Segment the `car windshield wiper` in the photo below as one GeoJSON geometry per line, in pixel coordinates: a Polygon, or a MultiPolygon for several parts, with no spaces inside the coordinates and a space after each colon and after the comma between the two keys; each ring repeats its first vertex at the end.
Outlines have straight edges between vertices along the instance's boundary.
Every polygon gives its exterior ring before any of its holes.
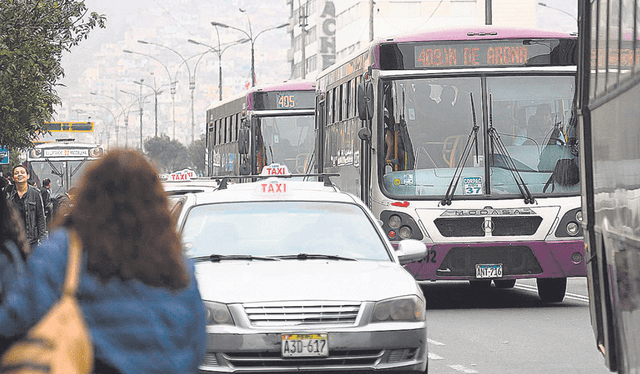
{"type": "Polygon", "coordinates": [[[491,166],[495,165],[497,161],[495,157],[499,154],[504,166],[499,166],[509,170],[520,192],[524,199],[524,204],[534,204],[535,200],[532,195],[514,160],[510,155],[506,147],[499,134],[493,125],[492,100],[492,95],[489,96],[489,135],[491,159],[491,166]]]}
{"type": "Polygon", "coordinates": [[[335,255],[315,254],[299,253],[297,254],[288,255],[274,256],[280,259],[286,259],[284,260],[293,259],[303,260],[312,259],[323,259],[338,260],[353,261],[357,261],[356,259],[352,258],[335,255]]]}
{"type": "Polygon", "coordinates": [[[196,261],[204,261],[219,262],[223,260],[250,260],[275,261],[280,260],[275,257],[265,256],[241,255],[230,255],[214,254],[204,256],[197,256],[192,258],[196,261]]]}
{"type": "Polygon", "coordinates": [[[464,167],[475,143],[476,160],[478,155],[478,133],[479,127],[477,124],[475,109],[473,98],[473,93],[470,93],[471,106],[473,122],[473,126],[466,143],[462,155],[459,160],[453,175],[451,179],[444,197],[441,201],[442,206],[451,205],[452,199],[462,174],[464,167]]]}

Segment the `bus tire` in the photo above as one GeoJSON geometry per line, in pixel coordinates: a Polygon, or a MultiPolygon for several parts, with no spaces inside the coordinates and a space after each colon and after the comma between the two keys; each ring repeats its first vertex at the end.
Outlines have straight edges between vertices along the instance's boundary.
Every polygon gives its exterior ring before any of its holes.
{"type": "Polygon", "coordinates": [[[470,287],[475,290],[482,290],[487,289],[489,288],[491,284],[491,280],[469,280],[470,287]]]}
{"type": "Polygon", "coordinates": [[[494,283],[496,288],[505,289],[512,288],[515,286],[516,280],[514,279],[510,279],[508,280],[493,280],[494,283]]]}
{"type": "Polygon", "coordinates": [[[538,297],[544,302],[561,302],[564,297],[566,292],[567,278],[537,278],[538,297]]]}

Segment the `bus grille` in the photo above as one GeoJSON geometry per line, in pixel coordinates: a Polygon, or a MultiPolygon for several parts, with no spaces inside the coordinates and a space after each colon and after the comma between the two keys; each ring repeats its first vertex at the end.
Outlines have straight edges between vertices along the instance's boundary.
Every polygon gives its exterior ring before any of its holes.
{"type": "Polygon", "coordinates": [[[360,302],[291,302],[289,303],[252,303],[243,305],[245,312],[249,319],[252,326],[261,327],[298,326],[323,324],[342,325],[354,325],[360,309],[360,302]]]}
{"type": "Polygon", "coordinates": [[[490,247],[455,247],[450,250],[441,264],[438,270],[438,274],[449,276],[464,276],[475,277],[475,264],[503,264],[503,275],[517,275],[538,274],[542,273],[542,268],[529,247],[525,246],[492,246],[490,247]]]}
{"type": "Polygon", "coordinates": [[[446,218],[439,218],[435,219],[434,223],[442,236],[447,237],[482,237],[489,233],[493,236],[529,236],[535,234],[539,227],[542,221],[542,217],[538,216],[511,216],[507,217],[493,217],[489,218],[492,222],[491,229],[486,232],[483,226],[485,222],[485,217],[468,217],[446,218]]]}

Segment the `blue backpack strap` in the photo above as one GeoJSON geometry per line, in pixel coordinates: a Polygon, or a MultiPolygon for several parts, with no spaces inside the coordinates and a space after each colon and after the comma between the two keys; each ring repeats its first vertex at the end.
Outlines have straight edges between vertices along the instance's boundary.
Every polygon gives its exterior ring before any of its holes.
{"type": "Polygon", "coordinates": [[[12,241],[8,240],[4,242],[5,249],[7,249],[12,258],[12,261],[16,269],[17,274],[24,274],[24,262],[19,250],[15,243],[12,241]]]}

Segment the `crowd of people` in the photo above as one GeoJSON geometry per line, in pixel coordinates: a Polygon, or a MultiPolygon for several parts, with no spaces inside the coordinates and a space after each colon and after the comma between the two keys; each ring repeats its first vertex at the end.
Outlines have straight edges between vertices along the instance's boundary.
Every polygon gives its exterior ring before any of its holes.
{"type": "Polygon", "coordinates": [[[53,214],[48,180],[44,180],[40,189],[29,184],[29,172],[22,164],[13,168],[12,181],[1,186],[3,197],[0,202],[0,355],[41,320],[61,296],[64,282],[71,236],[79,238],[82,256],[79,286],[76,295],[89,330],[94,352],[93,373],[196,373],[204,357],[206,346],[206,314],[194,274],[194,264],[184,256],[180,238],[169,211],[169,204],[155,168],[140,152],[132,150],[114,150],[89,167],[70,199],[72,203],[64,213],[53,214]]]}

